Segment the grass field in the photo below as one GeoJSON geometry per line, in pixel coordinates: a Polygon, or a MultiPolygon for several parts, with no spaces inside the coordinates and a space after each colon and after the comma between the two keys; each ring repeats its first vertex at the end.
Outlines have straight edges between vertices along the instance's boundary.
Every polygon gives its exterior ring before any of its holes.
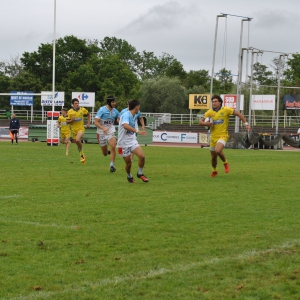
{"type": "MultiPolygon", "coordinates": [[[[149,183],[144,183],[136,178],[137,184],[129,184],[126,179],[123,160],[117,156],[116,165],[117,173],[109,173],[109,158],[102,156],[98,145],[85,144],[84,149],[87,156],[87,166],[81,166],[78,153],[73,143],[69,157],[64,156],[64,146],[50,147],[43,143],[23,143],[12,145],[8,142],[0,142],[1,183],[0,188],[0,299],[20,300],[47,299],[191,299],[300,299],[300,241],[299,152],[276,150],[225,150],[231,169],[230,174],[225,174],[221,164],[218,177],[209,178],[211,171],[209,150],[196,148],[143,147],[146,157],[145,175],[149,178],[149,183]]],[[[137,162],[135,158],[133,172],[136,176],[137,162]]]]}

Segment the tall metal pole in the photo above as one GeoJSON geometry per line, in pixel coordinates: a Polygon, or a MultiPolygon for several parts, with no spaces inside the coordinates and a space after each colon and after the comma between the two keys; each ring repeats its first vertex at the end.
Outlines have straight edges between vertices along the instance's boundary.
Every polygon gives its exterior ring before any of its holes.
{"type": "Polygon", "coordinates": [[[252,102],[253,86],[253,68],[254,54],[259,52],[257,52],[252,50],[251,61],[251,69],[250,86],[250,91],[249,108],[249,123],[251,127],[252,117],[252,102]]]}
{"type": "MultiPolygon", "coordinates": [[[[214,43],[213,55],[212,68],[211,75],[210,92],[210,99],[212,96],[213,87],[214,71],[215,62],[216,50],[217,39],[218,25],[218,18],[221,17],[225,17],[228,15],[223,14],[221,15],[217,15],[216,20],[215,34],[214,43]]],[[[211,101],[210,103],[210,108],[211,106],[211,101]]]]}
{"type": "Polygon", "coordinates": [[[279,110],[280,94],[280,84],[281,80],[280,82],[281,74],[281,64],[282,66],[281,62],[282,56],[284,56],[282,53],[280,56],[279,54],[279,59],[278,72],[278,76],[277,93],[277,101],[276,105],[277,103],[276,112],[276,134],[278,134],[278,130],[279,116],[279,110]]]}
{"type": "MultiPolygon", "coordinates": [[[[238,70],[237,89],[237,111],[240,111],[240,99],[241,89],[240,84],[241,86],[242,70],[242,58],[243,60],[242,51],[242,46],[243,28],[243,22],[246,21],[251,21],[251,18],[246,18],[248,19],[242,19],[241,22],[240,41],[239,49],[238,64],[238,70]]],[[[235,133],[238,133],[239,131],[239,119],[237,116],[235,119],[235,133]]]]}
{"type": "MultiPolygon", "coordinates": [[[[55,61],[56,43],[56,0],[54,0],[54,21],[53,40],[53,65],[52,84],[52,122],[54,121],[55,99],[55,61]]],[[[54,133],[52,128],[51,133],[51,146],[53,145],[53,141],[54,133]]]]}

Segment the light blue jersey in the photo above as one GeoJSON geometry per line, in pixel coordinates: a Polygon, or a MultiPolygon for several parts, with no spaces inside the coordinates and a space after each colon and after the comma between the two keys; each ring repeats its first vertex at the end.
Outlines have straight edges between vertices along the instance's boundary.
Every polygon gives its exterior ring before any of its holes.
{"type": "MultiPolygon", "coordinates": [[[[134,128],[138,128],[138,118],[139,120],[142,116],[141,112],[139,110],[138,113],[133,117],[136,123],[136,126],[135,124],[134,128]]],[[[120,116],[122,116],[125,112],[130,111],[128,110],[130,109],[126,108],[124,109],[120,112],[120,116]]]]}
{"type": "MultiPolygon", "coordinates": [[[[97,118],[100,119],[100,124],[104,127],[109,128],[108,134],[111,133],[115,132],[115,128],[114,123],[120,116],[120,114],[118,110],[114,108],[111,110],[109,110],[106,106],[102,106],[97,112],[95,119],[97,118]]],[[[103,133],[103,132],[99,127],[97,130],[98,133],[103,133]]]]}
{"type": "Polygon", "coordinates": [[[136,118],[132,116],[131,112],[127,109],[121,116],[118,129],[118,140],[117,147],[123,148],[125,147],[129,147],[136,141],[136,137],[135,132],[130,131],[125,129],[123,125],[128,123],[131,127],[135,128],[136,122],[136,118]]]}

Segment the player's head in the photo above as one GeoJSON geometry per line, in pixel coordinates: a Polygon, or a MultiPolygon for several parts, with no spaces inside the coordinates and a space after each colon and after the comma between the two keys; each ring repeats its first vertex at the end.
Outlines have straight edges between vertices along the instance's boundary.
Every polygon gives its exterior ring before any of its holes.
{"type": "Polygon", "coordinates": [[[113,96],[109,96],[106,98],[107,104],[107,105],[111,107],[112,108],[116,106],[116,98],[113,96]]]}
{"type": "Polygon", "coordinates": [[[68,111],[66,108],[62,108],[61,111],[64,116],[66,116],[68,111]]]}
{"type": "Polygon", "coordinates": [[[77,98],[73,98],[71,102],[74,109],[78,109],[79,107],[79,100],[77,98]]]}
{"type": "Polygon", "coordinates": [[[213,95],[211,99],[212,103],[212,107],[213,109],[217,109],[222,107],[223,100],[222,99],[219,95],[213,95]]]}
{"type": "Polygon", "coordinates": [[[139,110],[140,106],[140,102],[138,100],[134,99],[133,99],[129,101],[128,104],[128,109],[130,110],[134,110],[135,108],[136,112],[139,110]]]}

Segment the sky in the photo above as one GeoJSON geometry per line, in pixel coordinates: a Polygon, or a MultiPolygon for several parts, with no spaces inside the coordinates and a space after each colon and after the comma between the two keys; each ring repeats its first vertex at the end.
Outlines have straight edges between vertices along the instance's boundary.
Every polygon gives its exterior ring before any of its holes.
{"type": "MultiPolygon", "coordinates": [[[[73,35],[81,39],[101,41],[105,36],[114,37],[125,40],[139,51],[153,52],[158,57],[166,53],[175,57],[183,66],[186,71],[205,69],[211,74],[213,63],[213,53],[217,15],[227,14],[227,17],[218,17],[218,24],[214,70],[216,72],[224,67],[237,75],[240,39],[242,35],[242,48],[252,47],[260,50],[264,50],[262,54],[254,56],[254,62],[259,62],[269,67],[273,58],[277,57],[282,53],[295,53],[300,52],[300,20],[299,16],[300,0],[270,0],[266,1],[256,0],[216,0],[212,1],[202,0],[91,0],[39,0],[0,0],[1,13],[0,24],[0,61],[7,61],[26,52],[37,51],[41,44],[52,43],[54,36],[54,6],[56,2],[56,39],[69,35],[73,35]],[[243,17],[250,18],[252,21],[242,21],[243,17]],[[243,33],[241,36],[241,26],[243,22],[243,33]]],[[[245,56],[243,73],[249,72],[250,62],[246,71],[246,51],[245,56]]]]}

